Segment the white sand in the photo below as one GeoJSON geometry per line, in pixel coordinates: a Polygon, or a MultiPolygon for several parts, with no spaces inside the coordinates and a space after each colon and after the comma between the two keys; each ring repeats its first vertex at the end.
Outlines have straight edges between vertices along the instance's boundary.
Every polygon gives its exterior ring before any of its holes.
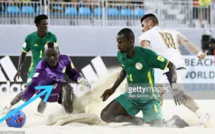
{"type": "MultiPolygon", "coordinates": [[[[98,125],[90,125],[82,123],[78,123],[79,121],[84,122],[89,122],[89,120],[78,119],[82,116],[74,116],[74,123],[69,123],[63,126],[57,125],[47,125],[50,121],[48,123],[48,116],[50,119],[50,114],[53,118],[54,116],[53,120],[57,120],[58,117],[67,116],[61,106],[56,103],[49,103],[47,108],[44,114],[40,115],[36,114],[36,110],[39,100],[38,100],[23,109],[27,117],[26,125],[22,128],[11,128],[7,127],[6,123],[4,122],[0,124],[0,134],[2,130],[3,131],[25,131],[25,134],[57,134],[61,133],[70,134],[77,134],[82,133],[91,134],[98,134],[105,133],[103,134],[117,133],[123,134],[127,133],[130,134],[135,133],[135,134],[139,133],[158,134],[168,134],[172,133],[177,134],[215,134],[215,110],[214,108],[215,100],[198,100],[196,101],[199,106],[203,112],[207,112],[211,114],[211,119],[208,128],[200,128],[195,126],[198,122],[196,115],[183,106],[175,106],[173,100],[165,100],[162,108],[164,117],[166,119],[170,119],[174,115],[178,115],[181,117],[191,125],[191,127],[183,128],[184,129],[176,128],[152,128],[147,125],[139,126],[126,126],[127,123],[112,123],[108,124],[102,123],[97,119],[91,120],[95,117],[89,116],[91,122],[98,125]]],[[[89,104],[88,112],[99,116],[101,110],[121,92],[123,88],[123,83],[120,89],[114,95],[109,98],[107,102],[103,102],[100,100],[100,96],[103,91],[111,86],[117,75],[113,72],[110,78],[101,80],[99,85],[94,85],[93,88],[94,88],[93,92],[89,93],[84,97],[82,98],[82,102],[85,106],[89,104]]],[[[10,102],[14,95],[0,94],[1,101],[0,104],[0,110],[9,102],[10,102]]],[[[138,116],[142,116],[139,113],[138,116]]],[[[1,114],[0,118],[3,117],[1,114]]]]}

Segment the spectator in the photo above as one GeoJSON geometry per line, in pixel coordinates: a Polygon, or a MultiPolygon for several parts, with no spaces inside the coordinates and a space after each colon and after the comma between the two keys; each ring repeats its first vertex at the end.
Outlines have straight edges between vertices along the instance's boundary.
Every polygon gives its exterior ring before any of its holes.
{"type": "Polygon", "coordinates": [[[205,26],[203,23],[203,20],[206,19],[207,20],[207,24],[211,25],[210,24],[210,8],[211,0],[198,0],[199,4],[199,19],[200,25],[203,29],[205,26]]]}

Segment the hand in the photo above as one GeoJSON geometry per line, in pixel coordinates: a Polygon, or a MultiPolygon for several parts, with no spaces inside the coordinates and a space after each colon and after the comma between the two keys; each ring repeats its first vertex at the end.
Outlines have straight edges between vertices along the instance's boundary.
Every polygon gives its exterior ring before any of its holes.
{"type": "Polygon", "coordinates": [[[208,51],[205,51],[203,54],[200,50],[197,54],[197,57],[201,60],[205,59],[206,56],[208,51]]]}
{"type": "Polygon", "coordinates": [[[185,100],[179,90],[178,91],[179,85],[176,83],[172,83],[172,92],[173,98],[175,102],[176,106],[177,105],[183,104],[185,100]]]}
{"type": "Polygon", "coordinates": [[[112,89],[108,89],[106,90],[105,90],[103,94],[102,94],[100,98],[102,98],[102,101],[105,101],[116,91],[112,89]]]}
{"type": "Polygon", "coordinates": [[[84,78],[82,78],[82,77],[78,79],[78,83],[86,87],[91,88],[91,86],[89,82],[84,78]]]}
{"type": "Polygon", "coordinates": [[[184,99],[182,95],[178,89],[172,89],[172,93],[173,97],[174,100],[176,105],[178,105],[183,104],[185,100],[184,99]]]}
{"type": "Polygon", "coordinates": [[[17,82],[17,80],[21,75],[21,70],[17,70],[17,72],[14,77],[14,82],[17,82]]]}

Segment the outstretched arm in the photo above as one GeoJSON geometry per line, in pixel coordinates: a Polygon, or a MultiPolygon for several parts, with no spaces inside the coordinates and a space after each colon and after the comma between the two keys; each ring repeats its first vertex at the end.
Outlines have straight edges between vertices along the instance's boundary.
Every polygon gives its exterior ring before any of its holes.
{"type": "Polygon", "coordinates": [[[106,101],[115,91],[125,78],[126,77],[126,73],[124,69],[122,69],[118,77],[114,83],[112,87],[104,91],[104,92],[100,98],[102,98],[103,101],[106,101]]]}
{"type": "Polygon", "coordinates": [[[25,88],[27,88],[24,93],[22,97],[23,100],[26,101],[27,101],[36,93],[35,86],[39,86],[40,85],[42,81],[44,81],[47,76],[47,72],[45,71],[37,70],[34,75],[33,77],[30,85],[25,88]]]}
{"type": "Polygon", "coordinates": [[[179,86],[176,85],[179,83],[176,83],[177,81],[176,67],[175,66],[172,62],[169,62],[168,66],[170,74],[172,84],[171,82],[172,89],[171,87],[172,91],[173,98],[174,100],[176,105],[178,105],[183,104],[184,100],[184,99],[181,94],[178,88],[179,86]]]}
{"type": "Polygon", "coordinates": [[[201,52],[201,50],[199,50],[199,48],[192,42],[186,39],[186,38],[183,34],[179,33],[177,36],[178,40],[178,43],[183,46],[184,46],[190,50],[192,52],[196,54],[199,59],[204,59],[206,57],[206,53],[201,52]]]}
{"type": "Polygon", "coordinates": [[[84,78],[81,76],[81,75],[76,69],[73,64],[71,60],[69,60],[70,62],[71,63],[67,65],[66,69],[66,73],[69,77],[69,78],[77,83],[78,83],[86,87],[91,88],[91,86],[89,82],[84,78]]]}
{"type": "Polygon", "coordinates": [[[15,76],[14,77],[14,82],[16,82],[18,77],[22,76],[21,75],[21,70],[25,60],[27,52],[26,54],[26,52],[22,52],[20,58],[19,56],[19,60],[17,72],[15,76]]]}

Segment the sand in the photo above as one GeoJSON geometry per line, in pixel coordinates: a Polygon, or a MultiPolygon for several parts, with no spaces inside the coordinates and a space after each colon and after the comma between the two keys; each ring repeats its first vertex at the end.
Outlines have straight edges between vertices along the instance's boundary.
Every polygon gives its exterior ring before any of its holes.
{"type": "MultiPolygon", "coordinates": [[[[38,114],[36,111],[39,100],[37,100],[29,105],[23,109],[27,117],[26,123],[23,128],[9,128],[5,122],[0,124],[0,134],[3,131],[23,131],[27,134],[60,134],[58,133],[73,134],[108,134],[112,133],[129,134],[145,133],[156,134],[167,134],[171,133],[178,134],[215,134],[215,110],[214,108],[215,100],[195,100],[203,112],[207,112],[211,114],[211,117],[208,128],[203,128],[197,127],[198,119],[196,115],[183,106],[176,106],[172,100],[165,100],[162,108],[164,119],[170,119],[174,115],[178,115],[186,121],[192,126],[184,128],[154,128],[150,127],[146,124],[141,126],[133,126],[127,123],[109,123],[109,124],[102,122],[99,116],[100,113],[103,108],[118,95],[123,92],[123,88],[124,84],[122,84],[115,94],[108,99],[107,102],[102,102],[100,98],[103,91],[111,86],[117,75],[117,73],[115,72],[101,80],[93,85],[93,90],[81,97],[80,95],[81,102],[85,107],[85,108],[88,113],[86,114],[67,115],[59,104],[55,103],[49,103],[46,110],[44,114],[38,114]],[[70,122],[64,121],[69,119],[68,118],[72,118],[70,122]]],[[[0,105],[1,110],[6,104],[10,102],[15,95],[1,93],[0,96],[1,100],[0,105]]],[[[20,102],[17,106],[18,106],[24,102],[20,102]]],[[[141,116],[140,112],[137,116],[141,116]]],[[[0,117],[4,117],[1,114],[0,117]]]]}

